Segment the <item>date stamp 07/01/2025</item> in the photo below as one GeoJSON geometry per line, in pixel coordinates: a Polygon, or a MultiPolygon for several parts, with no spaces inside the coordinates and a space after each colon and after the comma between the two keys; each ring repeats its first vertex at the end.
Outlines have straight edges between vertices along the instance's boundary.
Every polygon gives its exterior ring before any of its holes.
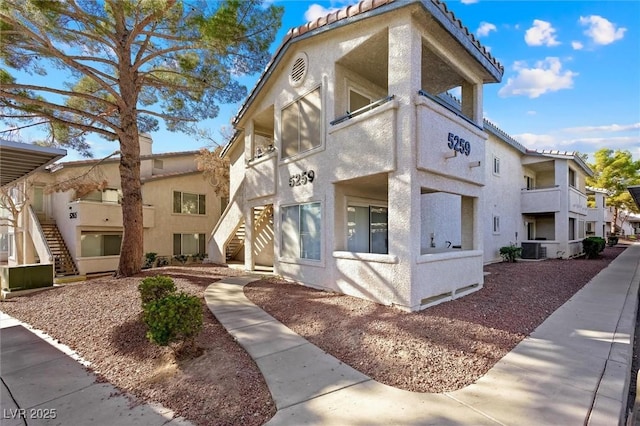
{"type": "Polygon", "coordinates": [[[31,419],[39,419],[43,420],[50,419],[55,419],[57,416],[57,409],[54,408],[50,409],[43,408],[35,409],[27,409],[18,408],[14,409],[2,409],[2,419],[22,419],[26,420],[31,419]]]}

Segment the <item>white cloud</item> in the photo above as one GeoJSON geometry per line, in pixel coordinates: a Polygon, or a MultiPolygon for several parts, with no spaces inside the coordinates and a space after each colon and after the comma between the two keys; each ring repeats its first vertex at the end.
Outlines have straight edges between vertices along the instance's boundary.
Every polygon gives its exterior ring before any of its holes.
{"type": "Polygon", "coordinates": [[[521,143],[527,148],[534,149],[547,149],[555,146],[557,141],[552,135],[545,134],[523,133],[521,134],[512,135],[512,137],[521,143]]]}
{"type": "Polygon", "coordinates": [[[476,35],[479,37],[484,37],[488,36],[491,31],[497,31],[497,29],[495,25],[491,23],[486,22],[482,21],[484,22],[481,22],[479,27],[476,31],[476,35]]]}
{"type": "Polygon", "coordinates": [[[603,147],[605,147],[615,150],[619,149],[630,151],[634,159],[640,159],[640,136],[604,137],[576,137],[568,139],[562,136],[562,133],[568,129],[564,129],[560,131],[552,131],[546,134],[527,133],[511,135],[517,140],[523,144],[527,149],[544,150],[554,150],[572,152],[577,152],[588,155],[589,160],[593,160],[595,151],[603,147]]]}
{"type": "Polygon", "coordinates": [[[592,137],[591,138],[583,137],[575,138],[561,141],[561,145],[567,146],[572,145],[585,145],[594,146],[599,149],[599,148],[606,147],[612,149],[625,149],[631,145],[640,143],[640,137],[636,136],[606,137],[592,137]]]}
{"type": "Polygon", "coordinates": [[[533,22],[533,26],[526,31],[525,36],[525,42],[530,46],[555,46],[561,44],[556,39],[555,33],[556,31],[549,22],[535,19],[533,22]]]}
{"type": "Polygon", "coordinates": [[[498,94],[502,97],[524,95],[530,98],[536,98],[543,94],[573,87],[573,79],[579,74],[568,70],[562,72],[562,65],[559,58],[555,57],[548,57],[541,61],[537,61],[535,68],[527,68],[527,63],[520,61],[515,62],[513,67],[517,74],[515,77],[508,79],[506,84],[499,90],[498,94]]]}
{"type": "Polygon", "coordinates": [[[613,43],[614,41],[624,38],[624,33],[628,30],[625,28],[616,28],[616,25],[601,16],[596,15],[592,15],[587,17],[580,17],[579,22],[581,25],[589,27],[584,31],[584,34],[591,38],[595,44],[602,45],[607,45],[613,43]]]}
{"type": "Polygon", "coordinates": [[[340,9],[338,8],[326,8],[318,4],[311,4],[304,13],[304,17],[307,22],[313,21],[321,17],[323,17],[340,9]]]}
{"type": "Polygon", "coordinates": [[[537,114],[537,111],[532,110],[528,110],[530,111],[527,111],[527,115],[531,115],[532,116],[537,114]]]}
{"type": "Polygon", "coordinates": [[[587,126],[567,128],[563,129],[563,131],[572,133],[595,132],[623,132],[636,130],[640,130],[640,122],[635,123],[624,125],[620,125],[616,124],[597,126],[587,126]]]}
{"type": "Polygon", "coordinates": [[[473,4],[478,2],[480,0],[461,0],[461,3],[464,4],[473,4]]]}
{"type": "Polygon", "coordinates": [[[573,41],[572,40],[571,45],[574,50],[580,50],[584,47],[582,43],[578,41],[573,41]]]}

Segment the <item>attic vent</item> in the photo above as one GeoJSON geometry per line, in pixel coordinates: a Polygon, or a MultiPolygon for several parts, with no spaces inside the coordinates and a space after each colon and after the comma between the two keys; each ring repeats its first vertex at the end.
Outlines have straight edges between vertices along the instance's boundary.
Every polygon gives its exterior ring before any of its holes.
{"type": "Polygon", "coordinates": [[[304,79],[306,75],[307,69],[307,62],[308,62],[306,54],[302,53],[295,59],[289,77],[291,86],[297,86],[301,84],[304,79]]]}

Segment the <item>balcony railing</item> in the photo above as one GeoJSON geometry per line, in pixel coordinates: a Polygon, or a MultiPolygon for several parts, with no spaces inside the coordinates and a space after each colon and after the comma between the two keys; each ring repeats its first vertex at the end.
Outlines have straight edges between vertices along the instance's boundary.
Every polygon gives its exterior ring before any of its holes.
{"type": "Polygon", "coordinates": [[[468,117],[462,113],[460,109],[455,107],[438,96],[435,96],[423,90],[419,90],[418,93],[420,95],[428,98],[437,103],[441,106],[447,109],[470,124],[481,130],[485,130],[484,129],[468,117]]]}
{"type": "Polygon", "coordinates": [[[521,207],[522,213],[532,213],[553,212],[560,211],[561,206],[560,197],[561,192],[559,186],[551,186],[551,187],[531,189],[523,189],[521,192],[521,207]]]}
{"type": "Polygon", "coordinates": [[[373,109],[390,101],[394,99],[395,95],[391,95],[371,103],[367,105],[352,112],[348,112],[344,115],[330,122],[331,125],[335,125],[341,123],[364,113],[373,109]]]}

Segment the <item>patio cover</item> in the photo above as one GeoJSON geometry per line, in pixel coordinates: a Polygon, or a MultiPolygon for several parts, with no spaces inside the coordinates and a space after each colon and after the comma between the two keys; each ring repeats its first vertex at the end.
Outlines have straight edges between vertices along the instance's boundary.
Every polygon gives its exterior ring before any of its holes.
{"type": "Polygon", "coordinates": [[[639,209],[640,209],[640,185],[631,185],[633,186],[628,186],[627,188],[635,202],[639,209]]]}
{"type": "Polygon", "coordinates": [[[0,139],[0,187],[9,184],[61,159],[67,154],[66,150],[62,149],[47,147],[4,140],[0,139]]]}

